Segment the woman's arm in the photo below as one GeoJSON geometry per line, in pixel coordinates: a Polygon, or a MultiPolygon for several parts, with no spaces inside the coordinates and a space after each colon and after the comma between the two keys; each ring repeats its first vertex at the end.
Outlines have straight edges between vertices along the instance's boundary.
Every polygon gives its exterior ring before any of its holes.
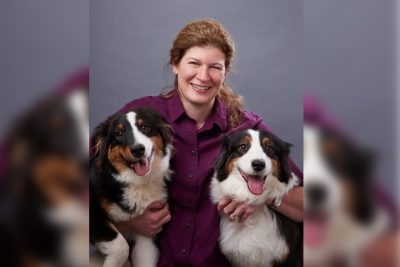
{"type": "Polygon", "coordinates": [[[303,194],[304,190],[302,186],[299,186],[294,188],[287,193],[282,199],[281,204],[277,207],[273,206],[272,203],[272,199],[267,200],[267,204],[272,208],[282,214],[294,221],[297,222],[302,222],[303,220],[303,194]]]}

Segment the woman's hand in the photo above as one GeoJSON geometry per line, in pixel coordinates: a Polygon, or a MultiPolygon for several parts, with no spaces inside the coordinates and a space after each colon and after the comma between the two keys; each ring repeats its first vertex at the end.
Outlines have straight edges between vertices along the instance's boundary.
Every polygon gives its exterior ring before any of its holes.
{"type": "Polygon", "coordinates": [[[161,232],[162,228],[164,224],[171,220],[171,214],[170,216],[169,206],[167,202],[161,203],[163,202],[154,202],[149,205],[141,215],[130,220],[125,222],[120,223],[118,226],[128,231],[132,231],[139,234],[150,237],[154,237],[157,233],[161,232]]]}
{"type": "Polygon", "coordinates": [[[275,199],[268,199],[265,204],[255,205],[249,205],[233,200],[229,197],[225,197],[220,200],[217,207],[218,211],[227,215],[230,221],[237,221],[240,223],[244,222],[247,219],[257,210],[265,205],[267,205],[292,220],[296,222],[303,222],[303,187],[295,187],[286,194],[282,199],[279,207],[272,205],[274,200],[275,199]]]}
{"type": "Polygon", "coordinates": [[[228,197],[223,197],[218,203],[218,204],[217,208],[220,213],[226,214],[231,222],[236,221],[239,223],[243,223],[244,222],[259,208],[263,206],[264,205],[257,205],[259,206],[244,204],[243,202],[235,201],[228,197]]]}

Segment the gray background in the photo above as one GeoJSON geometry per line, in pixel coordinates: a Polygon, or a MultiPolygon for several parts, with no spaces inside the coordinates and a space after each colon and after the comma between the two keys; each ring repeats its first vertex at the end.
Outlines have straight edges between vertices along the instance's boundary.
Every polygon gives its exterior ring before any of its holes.
{"type": "Polygon", "coordinates": [[[315,93],[331,114],[343,127],[346,133],[359,144],[374,151],[376,156],[376,173],[384,186],[394,196],[398,195],[396,167],[400,163],[396,156],[396,125],[399,125],[396,113],[396,79],[399,74],[396,70],[396,36],[398,29],[396,22],[396,0],[381,1],[377,0],[304,0],[304,31],[305,51],[304,72],[307,79],[306,85],[308,89],[315,93]]]}
{"type": "Polygon", "coordinates": [[[17,115],[25,111],[41,98],[61,84],[66,78],[89,64],[89,0],[74,0],[62,1],[44,0],[26,1],[2,0],[0,4],[0,83],[1,87],[0,124],[0,137],[4,137],[17,115]]]}
{"type": "MultiPolygon", "coordinates": [[[[353,137],[378,151],[378,173],[384,180],[385,185],[394,195],[398,191],[396,185],[396,164],[400,161],[395,156],[396,132],[395,125],[399,123],[395,113],[395,79],[399,77],[395,72],[396,47],[395,34],[397,30],[395,0],[295,0],[291,1],[273,0],[244,2],[238,1],[153,1],[149,3],[134,1],[107,1],[93,0],[90,7],[91,23],[90,33],[91,41],[90,53],[91,65],[91,127],[138,95],[158,94],[159,90],[172,82],[168,71],[164,71],[164,65],[168,59],[168,50],[174,35],[185,23],[194,18],[213,17],[220,20],[232,34],[236,42],[238,53],[236,72],[229,77],[235,89],[245,96],[248,108],[261,114],[266,110],[264,117],[279,135],[295,144],[294,154],[296,162],[301,166],[302,120],[302,89],[307,88],[317,93],[327,108],[353,137]],[[304,38],[305,52],[303,59],[301,43],[304,38]],[[122,53],[121,47],[128,51],[122,53]],[[306,82],[302,81],[303,72],[306,82]]],[[[72,73],[79,69],[89,61],[89,2],[80,0],[58,1],[45,0],[27,1],[0,0],[0,79],[1,87],[0,134],[4,133],[13,117],[72,73]]]]}
{"type": "Polygon", "coordinates": [[[236,91],[244,96],[247,109],[260,114],[263,118],[281,138],[294,144],[292,157],[301,169],[302,167],[302,98],[304,85],[302,79],[302,1],[285,0],[273,1],[260,0],[248,2],[239,0],[223,1],[218,0],[196,1],[177,0],[137,1],[124,0],[120,1],[92,0],[90,14],[90,93],[91,129],[132,99],[148,95],[158,95],[161,89],[172,84],[172,76],[169,68],[165,67],[168,60],[168,53],[176,33],[191,20],[209,17],[219,20],[231,34],[235,42],[237,50],[237,58],[234,70],[227,79],[236,91]]]}

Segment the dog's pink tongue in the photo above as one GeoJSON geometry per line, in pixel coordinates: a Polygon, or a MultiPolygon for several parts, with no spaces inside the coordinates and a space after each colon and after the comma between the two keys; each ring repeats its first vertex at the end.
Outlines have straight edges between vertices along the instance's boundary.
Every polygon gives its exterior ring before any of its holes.
{"type": "Polygon", "coordinates": [[[136,174],[140,176],[144,176],[148,171],[149,169],[149,164],[147,159],[145,159],[145,160],[133,163],[133,168],[136,174]]]}
{"type": "Polygon", "coordinates": [[[326,229],[325,224],[323,221],[317,220],[309,220],[305,219],[304,222],[304,243],[309,246],[318,246],[322,244],[324,242],[326,233],[326,229]]]}
{"type": "Polygon", "coordinates": [[[248,185],[250,192],[254,194],[255,195],[259,195],[263,193],[263,189],[264,183],[265,180],[260,177],[254,176],[250,176],[250,175],[246,178],[248,178],[248,185]]]}

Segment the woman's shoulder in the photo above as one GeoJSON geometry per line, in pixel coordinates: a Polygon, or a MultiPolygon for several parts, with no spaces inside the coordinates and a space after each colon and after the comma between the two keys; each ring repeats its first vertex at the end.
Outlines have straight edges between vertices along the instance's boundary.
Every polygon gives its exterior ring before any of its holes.
{"type": "Polygon", "coordinates": [[[246,110],[244,110],[242,116],[242,126],[247,127],[245,128],[261,129],[268,130],[266,131],[271,131],[271,129],[267,124],[265,121],[265,118],[263,118],[258,114],[254,112],[246,110]]]}
{"type": "Polygon", "coordinates": [[[256,113],[251,111],[245,110],[243,112],[242,122],[245,123],[249,123],[247,122],[254,123],[260,123],[258,122],[262,121],[262,117],[256,113]]]}

